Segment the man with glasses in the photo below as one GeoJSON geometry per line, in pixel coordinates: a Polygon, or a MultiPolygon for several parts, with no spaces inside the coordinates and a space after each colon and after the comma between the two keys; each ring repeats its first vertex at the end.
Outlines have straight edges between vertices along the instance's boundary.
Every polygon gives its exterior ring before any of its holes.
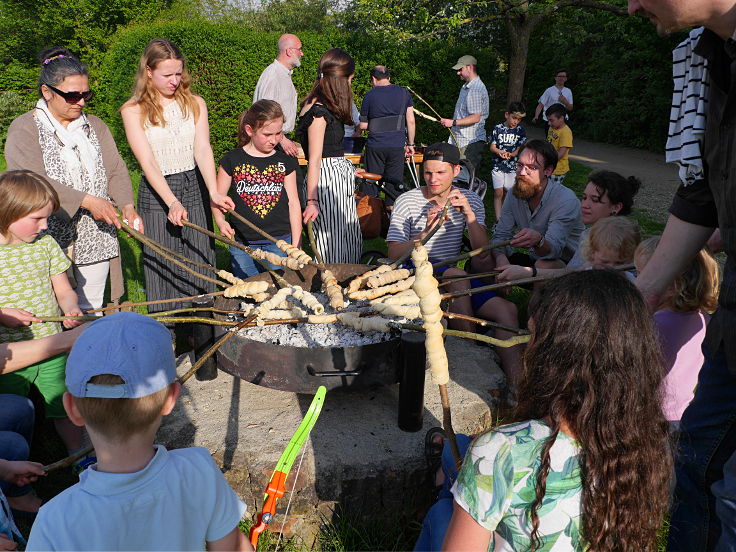
{"type": "Polygon", "coordinates": [[[510,241],[510,246],[494,249],[493,253],[497,267],[513,264],[537,268],[563,268],[571,258],[578,246],[579,239],[584,227],[582,220],[579,201],[571,190],[549,178],[557,164],[557,153],[550,143],[540,140],[531,140],[524,145],[518,156],[516,178],[511,194],[507,195],[493,237],[493,242],[510,241]],[[515,252],[514,248],[528,248],[528,254],[515,252]]]}
{"type": "Polygon", "coordinates": [[[545,122],[547,121],[546,110],[554,104],[560,104],[564,106],[568,113],[573,110],[573,96],[571,90],[564,85],[568,78],[568,74],[566,70],[562,69],[555,72],[555,84],[544,91],[544,93],[540,96],[538,105],[535,111],[535,115],[532,122],[536,123],[541,113],[545,122]]]}
{"type": "MultiPolygon", "coordinates": [[[[412,98],[406,89],[390,82],[390,72],[385,66],[377,65],[370,70],[370,78],[373,88],[366,93],[361,106],[360,117],[360,129],[370,131],[366,142],[365,161],[365,168],[369,172],[383,175],[386,189],[398,196],[406,190],[403,183],[404,173],[404,161],[407,156],[414,155],[415,122],[412,98]]],[[[377,197],[379,191],[375,185],[371,185],[370,189],[366,188],[365,192],[377,197]]],[[[387,195],[385,204],[392,207],[394,200],[387,195]]]]}
{"type": "Polygon", "coordinates": [[[263,99],[275,100],[281,107],[285,117],[283,129],[284,134],[280,144],[284,152],[295,157],[299,154],[296,143],[286,137],[294,130],[297,110],[297,93],[292,81],[292,73],[294,68],[300,66],[303,54],[301,40],[294,34],[283,34],[278,41],[278,56],[262,73],[255,87],[253,102],[263,99]]]}
{"type": "Polygon", "coordinates": [[[477,61],[475,57],[470,55],[463,55],[452,68],[465,83],[461,88],[452,119],[442,118],[439,123],[453,132],[450,142],[456,145],[478,172],[486,142],[485,122],[489,114],[489,97],[487,89],[477,72],[477,61]]]}

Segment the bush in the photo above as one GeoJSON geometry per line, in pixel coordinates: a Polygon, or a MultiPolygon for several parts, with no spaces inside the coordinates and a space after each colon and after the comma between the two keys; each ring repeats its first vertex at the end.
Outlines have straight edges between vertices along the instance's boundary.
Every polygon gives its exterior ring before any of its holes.
{"type": "Polygon", "coordinates": [[[35,94],[25,94],[15,91],[9,91],[5,92],[0,92],[0,151],[3,151],[5,141],[10,123],[17,117],[31,109],[35,102],[35,94]]]}
{"type": "MultiPolygon", "coordinates": [[[[130,161],[134,161],[124,136],[119,108],[132,94],[134,76],[139,58],[149,40],[156,37],[164,37],[176,43],[184,54],[192,77],[194,91],[205,99],[208,105],[212,145],[217,159],[234,147],[238,114],[250,106],[254,89],[261,72],[275,57],[279,32],[263,33],[238,25],[200,21],[159,23],[125,29],[113,37],[95,84],[98,94],[89,109],[105,120],[113,132],[122,153],[130,161]]],[[[313,85],[319,58],[324,51],[334,47],[345,48],[356,60],[356,75],[353,85],[357,105],[370,87],[368,72],[372,66],[379,63],[388,65],[397,84],[408,85],[418,92],[444,116],[451,116],[461,83],[451,67],[459,56],[467,52],[468,45],[435,41],[430,43],[398,46],[365,34],[346,34],[335,31],[321,32],[299,32],[305,52],[301,67],[296,69],[293,77],[300,99],[305,97],[313,85]]],[[[418,120],[417,142],[430,143],[448,136],[439,124],[418,120]]],[[[490,49],[475,50],[481,69],[488,68],[489,76],[498,64],[496,56],[490,49]]],[[[426,112],[430,111],[415,98],[416,107],[426,112]]]]}

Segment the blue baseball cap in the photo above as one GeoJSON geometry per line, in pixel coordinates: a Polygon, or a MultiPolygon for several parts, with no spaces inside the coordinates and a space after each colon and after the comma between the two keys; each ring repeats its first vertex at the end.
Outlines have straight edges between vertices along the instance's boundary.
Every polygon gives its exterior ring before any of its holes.
{"type": "Polygon", "coordinates": [[[176,379],[176,365],[170,333],[166,327],[152,318],[131,312],[110,314],[93,322],[84,330],[71,349],[66,366],[66,385],[69,392],[76,397],[103,398],[141,398],[162,390],[176,379]],[[117,385],[102,385],[89,383],[90,379],[101,374],[113,374],[121,377],[125,383],[117,385]]]}

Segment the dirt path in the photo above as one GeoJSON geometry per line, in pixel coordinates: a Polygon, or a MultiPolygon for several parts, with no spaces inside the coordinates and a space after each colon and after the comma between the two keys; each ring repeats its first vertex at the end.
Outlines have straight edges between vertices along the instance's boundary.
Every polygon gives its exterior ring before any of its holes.
{"type": "MultiPolygon", "coordinates": [[[[631,148],[598,143],[576,138],[569,158],[593,169],[603,169],[615,171],[625,176],[634,175],[641,179],[642,187],[636,198],[635,204],[638,209],[657,221],[666,222],[667,211],[674,193],[679,183],[677,167],[673,164],[664,163],[664,154],[631,148]]],[[[529,137],[541,139],[545,137],[541,128],[528,125],[526,129],[529,137]]]]}

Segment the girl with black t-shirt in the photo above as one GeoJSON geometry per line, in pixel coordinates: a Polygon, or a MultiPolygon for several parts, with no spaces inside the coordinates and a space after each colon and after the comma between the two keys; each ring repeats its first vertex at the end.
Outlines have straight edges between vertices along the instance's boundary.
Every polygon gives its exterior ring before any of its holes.
{"type": "MultiPolygon", "coordinates": [[[[297,159],[275,149],[283,135],[284,116],[279,104],[271,100],[259,100],[240,116],[238,124],[239,147],[225,154],[221,160],[217,180],[218,191],[223,194],[228,193],[233,199],[237,213],[271,235],[299,247],[302,227],[300,207],[296,184],[297,159]]],[[[222,212],[214,211],[214,219],[223,235],[256,249],[261,249],[285,256],[274,244],[235,218],[228,222],[222,212]]],[[[236,277],[243,278],[255,275],[266,270],[246,253],[230,246],[232,272],[236,277]]]]}

